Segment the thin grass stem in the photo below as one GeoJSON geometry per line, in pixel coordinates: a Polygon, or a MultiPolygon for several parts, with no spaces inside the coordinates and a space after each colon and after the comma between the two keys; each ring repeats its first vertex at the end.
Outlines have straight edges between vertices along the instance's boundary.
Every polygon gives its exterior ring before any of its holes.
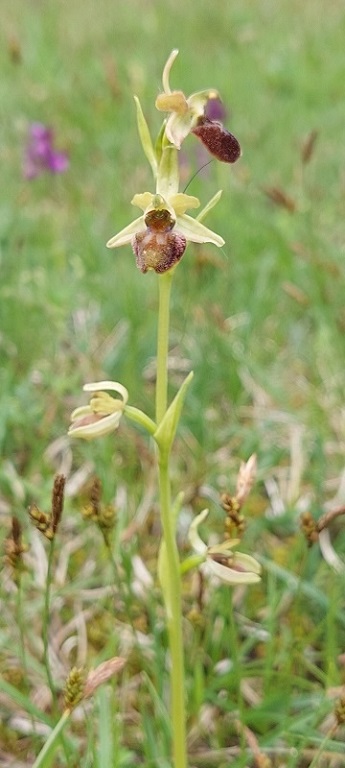
{"type": "MultiPolygon", "coordinates": [[[[48,685],[52,696],[52,709],[54,714],[56,715],[58,711],[58,702],[57,693],[52,674],[49,656],[49,635],[50,613],[51,590],[55,544],[55,537],[53,537],[50,543],[46,581],[44,600],[43,621],[42,633],[43,637],[43,657],[47,678],[48,685]]],[[[59,738],[67,760],[67,764],[69,763],[70,753],[63,735],[62,733],[59,738]]]]}
{"type": "Polygon", "coordinates": [[[40,753],[33,764],[32,768],[47,768],[52,765],[52,757],[55,750],[61,741],[63,729],[71,713],[70,709],[66,709],[63,713],[57,724],[51,732],[40,753]]]}
{"type": "Polygon", "coordinates": [[[50,612],[51,587],[52,581],[52,573],[55,543],[55,539],[53,538],[50,543],[48,559],[48,563],[44,599],[43,624],[42,630],[43,640],[43,654],[44,664],[46,672],[48,685],[52,696],[54,711],[57,707],[57,697],[56,690],[52,675],[49,657],[49,634],[50,612]]]}

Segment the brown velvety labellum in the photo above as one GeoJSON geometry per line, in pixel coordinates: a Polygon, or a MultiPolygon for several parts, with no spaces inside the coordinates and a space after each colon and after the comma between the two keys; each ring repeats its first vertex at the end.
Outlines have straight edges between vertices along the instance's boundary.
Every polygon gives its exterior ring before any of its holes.
{"type": "Polygon", "coordinates": [[[212,121],[207,118],[201,118],[197,126],[192,131],[203,143],[209,152],[222,162],[234,163],[241,156],[241,148],[239,143],[235,136],[225,129],[220,123],[212,121]]]}
{"type": "Polygon", "coordinates": [[[169,212],[165,210],[153,210],[148,213],[145,219],[147,227],[145,231],[136,234],[132,241],[132,245],[136,258],[137,267],[145,274],[150,268],[160,274],[165,272],[172,268],[181,258],[186,248],[186,240],[184,236],[178,232],[172,232],[175,223],[171,217],[169,212]]]}

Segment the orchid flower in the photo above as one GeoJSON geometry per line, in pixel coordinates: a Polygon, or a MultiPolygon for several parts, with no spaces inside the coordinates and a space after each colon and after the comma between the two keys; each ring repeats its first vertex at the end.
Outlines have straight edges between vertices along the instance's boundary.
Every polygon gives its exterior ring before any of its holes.
{"type": "Polygon", "coordinates": [[[186,248],[187,242],[204,243],[209,242],[219,247],[225,244],[223,238],[202,224],[185,213],[187,209],[195,208],[200,205],[199,199],[176,191],[165,199],[160,193],[153,194],[149,192],[135,195],[131,203],[142,209],[144,213],[108,241],[107,247],[114,248],[130,243],[135,254],[138,268],[144,273],[153,268],[157,273],[162,273],[172,268],[181,258],[186,248]]]}
{"type": "Polygon", "coordinates": [[[90,440],[100,437],[114,431],[118,428],[122,414],[128,400],[128,392],[126,388],[118,382],[108,381],[102,381],[98,383],[88,383],[84,385],[83,390],[93,394],[88,405],[76,408],[71,415],[71,425],[68,432],[68,436],[90,440]],[[117,392],[121,397],[121,399],[111,397],[106,390],[117,392]]]}
{"type": "Polygon", "coordinates": [[[230,552],[239,543],[239,539],[225,541],[218,545],[209,547],[201,539],[198,532],[198,527],[207,517],[209,510],[205,508],[192,522],[189,529],[189,540],[195,552],[200,555],[204,556],[204,569],[211,574],[215,575],[220,579],[230,585],[249,584],[253,584],[260,581],[261,566],[253,557],[239,552],[230,552]]]}
{"type": "Polygon", "coordinates": [[[210,98],[218,98],[218,93],[213,89],[209,89],[193,93],[190,97],[186,97],[182,91],[172,91],[169,82],[171,68],[178,54],[178,50],[174,49],[170,55],[164,68],[162,80],[163,86],[163,93],[159,94],[155,103],[157,110],[170,113],[165,126],[165,132],[168,139],[177,149],[180,149],[182,142],[197,124],[200,117],[204,116],[206,104],[210,98]]]}
{"type": "Polygon", "coordinates": [[[179,150],[183,141],[190,133],[194,133],[203,143],[211,154],[224,162],[234,163],[240,157],[241,149],[238,140],[216,120],[210,119],[207,104],[212,100],[220,101],[218,92],[213,89],[209,89],[197,92],[187,98],[182,91],[172,91],[170,87],[170,70],[178,54],[178,50],[174,49],[170,55],[164,68],[162,81],[163,85],[163,93],[159,94],[156,100],[156,108],[161,111],[170,113],[166,121],[165,132],[168,141],[179,150]]]}

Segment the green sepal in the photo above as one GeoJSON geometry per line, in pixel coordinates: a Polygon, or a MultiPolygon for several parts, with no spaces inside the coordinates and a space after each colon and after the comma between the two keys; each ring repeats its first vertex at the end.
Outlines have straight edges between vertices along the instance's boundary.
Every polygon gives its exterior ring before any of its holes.
{"type": "Polygon", "coordinates": [[[135,103],[136,105],[138,130],[143,150],[147,159],[151,166],[154,178],[156,178],[158,168],[157,159],[153,144],[148,126],[142,110],[138,96],[134,96],[135,103]]]}
{"type": "Polygon", "coordinates": [[[194,374],[190,372],[184,381],[172,402],[168,408],[154,435],[153,436],[160,450],[161,456],[167,456],[173,443],[181,413],[183,404],[186,396],[187,390],[194,374]]]}
{"type": "Polygon", "coordinates": [[[220,199],[222,195],[222,190],[219,190],[209,201],[203,208],[200,212],[196,218],[200,222],[204,221],[203,220],[208,214],[217,204],[220,199]]]}

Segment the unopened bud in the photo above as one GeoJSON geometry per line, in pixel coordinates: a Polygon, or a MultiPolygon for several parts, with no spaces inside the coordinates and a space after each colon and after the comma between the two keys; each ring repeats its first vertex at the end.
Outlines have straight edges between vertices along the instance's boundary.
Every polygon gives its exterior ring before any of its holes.
{"type": "Polygon", "coordinates": [[[252,454],[247,462],[242,462],[238,473],[236,489],[236,498],[240,506],[242,506],[249,494],[255,479],[257,466],[256,454],[252,454]]]}

